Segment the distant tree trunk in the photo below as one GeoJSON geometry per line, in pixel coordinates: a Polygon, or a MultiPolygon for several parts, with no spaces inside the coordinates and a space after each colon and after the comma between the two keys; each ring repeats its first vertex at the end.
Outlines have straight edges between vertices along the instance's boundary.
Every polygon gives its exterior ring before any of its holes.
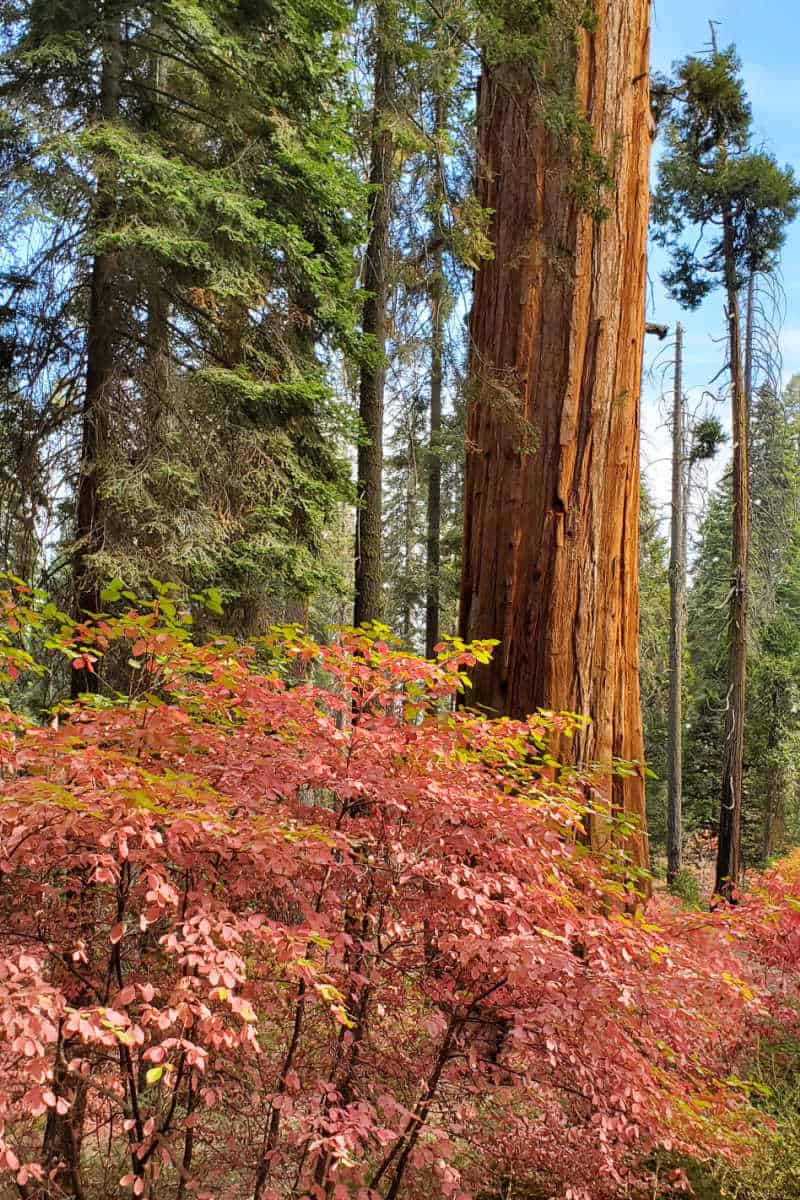
{"type": "Polygon", "coordinates": [[[736,276],[733,226],[731,213],[727,208],[723,215],[723,236],[732,401],[732,427],[733,449],[732,484],[733,523],[729,612],[729,649],[728,686],[725,716],[723,766],[715,892],[729,900],[733,899],[742,877],[742,843],[743,775],[747,662],[749,524],[748,408],[742,356],[739,299],[736,276]]]}
{"type": "Polygon", "coordinates": [[[363,286],[368,293],[363,312],[363,331],[374,338],[378,354],[374,361],[363,364],[360,372],[359,414],[366,440],[358,448],[355,548],[355,588],[354,625],[377,620],[382,616],[382,521],[383,419],[385,376],[385,352],[390,284],[390,230],[393,205],[393,136],[387,120],[394,102],[395,80],[394,50],[391,41],[391,7],[385,0],[376,4],[374,33],[375,53],[370,183],[373,190],[363,286]]]}
{"type": "Polygon", "coordinates": [[[765,867],[770,858],[782,847],[785,837],[786,794],[788,789],[787,771],[785,761],[776,755],[780,745],[781,715],[783,704],[779,685],[774,683],[771,696],[772,718],[767,739],[767,753],[770,759],[770,766],[767,776],[768,784],[764,792],[762,857],[765,867]]]}
{"type": "Polygon", "coordinates": [[[682,371],[683,357],[683,326],[678,322],[676,329],[676,350],[673,411],[673,442],[670,564],[670,656],[668,752],[667,869],[667,883],[672,886],[682,865],[682,716],[683,646],[686,570],[685,474],[686,470],[682,371]]]}
{"type": "Polygon", "coordinates": [[[413,628],[413,607],[415,602],[414,569],[415,546],[418,532],[417,497],[419,483],[417,461],[417,452],[413,419],[409,417],[406,454],[406,486],[404,512],[404,562],[405,592],[402,605],[402,628],[401,635],[406,646],[411,644],[413,628]]]}
{"type": "MultiPolygon", "coordinates": [[[[146,375],[144,383],[146,390],[143,417],[146,423],[142,439],[144,446],[158,441],[161,420],[168,397],[171,364],[170,357],[169,326],[170,306],[158,263],[154,260],[149,263],[146,287],[147,320],[146,335],[146,375]]],[[[158,15],[154,13],[152,31],[155,44],[150,53],[149,70],[153,88],[157,96],[166,92],[169,77],[167,60],[158,48],[165,39],[166,27],[158,15]]],[[[154,98],[151,125],[158,120],[158,105],[154,98]]]]}
{"type": "MultiPolygon", "coordinates": [[[[470,701],[519,718],[540,706],[586,714],[593,722],[571,751],[579,760],[609,768],[615,757],[642,763],[644,755],[638,673],[639,397],[645,325],[645,260],[649,194],[649,0],[599,0],[595,33],[581,33],[576,65],[577,101],[594,128],[597,146],[614,166],[616,183],[607,220],[594,220],[576,198],[567,151],[544,122],[534,81],[523,66],[484,64],[479,93],[478,193],[481,204],[491,211],[495,256],[478,270],[471,322],[470,399],[460,631],[463,638],[497,637],[501,643],[490,666],[476,670],[470,701]]],[[[639,824],[627,844],[636,863],[647,862],[643,771],[613,781],[612,804],[639,824]]],[[[608,815],[598,814],[588,833],[598,849],[610,842],[608,815]]]]}
{"type": "MultiPolygon", "coordinates": [[[[100,482],[101,461],[108,442],[108,406],[115,377],[117,344],[116,298],[118,267],[115,254],[99,249],[94,255],[91,273],[87,330],[87,359],[81,437],[81,459],[77,493],[76,546],[73,558],[73,580],[78,614],[97,611],[100,606],[98,577],[90,558],[104,547],[104,527],[100,482]]],[[[106,26],[103,50],[100,101],[101,119],[113,123],[119,116],[122,65],[119,17],[110,19],[106,26]]],[[[106,230],[113,216],[115,202],[114,183],[106,166],[98,166],[92,227],[96,234],[106,230]]],[[[72,673],[72,694],[97,690],[97,676],[85,670],[72,673]]]]}
{"type": "Polygon", "coordinates": [[[748,413],[748,427],[752,410],[754,367],[754,341],[755,319],[755,273],[751,271],[748,280],[746,302],[745,325],[744,372],[744,383],[748,413]]]}
{"type": "MultiPolygon", "coordinates": [[[[432,327],[431,346],[430,407],[429,418],[430,436],[427,466],[427,538],[426,563],[426,656],[431,659],[440,640],[441,554],[441,486],[442,474],[441,443],[443,386],[445,282],[444,277],[444,255],[441,241],[438,235],[433,253],[430,301],[432,327]]],[[[438,96],[436,102],[436,133],[440,134],[446,126],[447,106],[446,96],[438,96]]],[[[440,178],[441,166],[437,156],[436,172],[437,178],[433,189],[436,200],[436,218],[440,223],[443,198],[440,178]]]]}
{"type": "Polygon", "coordinates": [[[430,433],[427,472],[427,538],[426,563],[426,656],[431,659],[440,640],[441,552],[441,489],[442,471],[441,448],[443,381],[443,357],[444,343],[443,312],[444,298],[442,248],[438,247],[434,253],[434,277],[431,290],[432,339],[431,350],[430,411],[429,415],[430,433]]]}

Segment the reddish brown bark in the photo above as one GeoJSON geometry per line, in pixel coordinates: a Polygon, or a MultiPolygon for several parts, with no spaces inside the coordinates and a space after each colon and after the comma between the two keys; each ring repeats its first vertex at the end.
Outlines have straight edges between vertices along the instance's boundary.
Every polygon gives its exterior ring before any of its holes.
{"type": "MultiPolygon", "coordinates": [[[[641,763],[643,746],[638,675],[638,609],[639,397],[645,322],[646,234],[648,214],[649,104],[648,68],[649,0],[600,0],[596,32],[581,34],[575,63],[578,105],[594,128],[597,148],[612,163],[617,187],[608,194],[609,216],[596,221],[576,198],[567,150],[545,127],[537,89],[521,67],[484,67],[480,90],[478,187],[481,203],[493,211],[494,258],[478,270],[471,324],[471,400],[465,506],[465,542],[460,623],[462,636],[500,638],[493,664],[476,672],[471,702],[518,717],[542,707],[585,714],[593,723],[574,745],[578,760],[609,765],[614,757],[641,763]]],[[[629,840],[636,862],[647,862],[643,777],[614,781],[614,803],[639,822],[642,831],[629,840]]],[[[608,841],[608,822],[598,816],[590,833],[595,846],[608,841]]]]}

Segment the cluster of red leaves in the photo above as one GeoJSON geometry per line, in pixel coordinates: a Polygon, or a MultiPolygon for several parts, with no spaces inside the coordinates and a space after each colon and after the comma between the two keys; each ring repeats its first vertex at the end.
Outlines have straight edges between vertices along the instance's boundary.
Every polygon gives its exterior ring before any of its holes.
{"type": "Polygon", "coordinates": [[[752,882],[740,899],[741,908],[736,915],[734,932],[742,944],[742,952],[750,966],[752,976],[765,1001],[770,1020],[777,1023],[783,1030],[797,1035],[800,1029],[800,850],[796,850],[752,882]]]}
{"type": "MultiPolygon", "coordinates": [[[[451,645],[431,664],[354,633],[322,646],[288,633],[255,651],[220,641],[197,648],[159,603],[144,615],[132,613],[46,636],[82,668],[123,645],[138,684],[132,696],[73,704],[45,725],[0,708],[0,1170],[22,1197],[165,1197],[228,1200],[379,1200],[492,1197],[514,1182],[574,1200],[599,1200],[651,1186],[642,1163],[657,1147],[701,1154],[730,1150],[744,1134],[748,1117],[743,1095],[725,1079],[759,1003],[741,981],[741,951],[718,918],[651,904],[643,915],[608,861],[597,863],[580,838],[587,786],[578,776],[556,784],[541,756],[556,717],[513,723],[453,711],[450,702],[479,648],[451,645]]],[[[0,664],[12,676],[29,666],[24,638],[46,640],[40,603],[8,592],[0,664]]]]}

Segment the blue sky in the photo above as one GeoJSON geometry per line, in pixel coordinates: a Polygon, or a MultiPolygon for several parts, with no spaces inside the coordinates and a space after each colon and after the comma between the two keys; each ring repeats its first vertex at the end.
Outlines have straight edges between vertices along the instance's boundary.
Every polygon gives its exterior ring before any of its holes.
{"type": "MultiPolygon", "coordinates": [[[[720,45],[735,44],[743,65],[743,73],[753,111],[755,140],[784,163],[790,163],[800,175],[800,60],[796,31],[797,0],[670,0],[653,0],[652,62],[654,70],[669,71],[675,60],[708,47],[710,18],[719,22],[718,34],[720,45]]],[[[721,366],[724,347],[713,342],[723,334],[722,296],[716,291],[696,314],[684,313],[665,296],[658,279],[659,258],[652,252],[650,270],[653,287],[648,303],[648,317],[673,327],[681,319],[686,330],[685,385],[697,397],[721,366]]],[[[662,385],[656,359],[661,346],[649,337],[646,352],[646,372],[643,405],[643,466],[659,501],[668,500],[668,437],[658,396],[662,385]]],[[[790,230],[782,261],[783,285],[786,297],[786,314],[782,337],[784,377],[800,371],[800,220],[790,230]]]]}

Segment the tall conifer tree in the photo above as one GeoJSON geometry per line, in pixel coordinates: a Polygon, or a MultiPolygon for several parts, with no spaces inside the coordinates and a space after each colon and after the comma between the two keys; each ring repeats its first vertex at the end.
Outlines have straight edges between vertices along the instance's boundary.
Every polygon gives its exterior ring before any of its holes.
{"type": "Polygon", "coordinates": [[[688,58],[678,69],[675,81],[663,91],[669,97],[666,130],[668,148],[659,165],[659,179],[654,208],[658,238],[672,253],[672,267],[663,277],[673,295],[689,308],[696,307],[716,285],[725,291],[733,436],[732,496],[733,510],[729,627],[728,689],[725,718],[716,890],[732,899],[741,878],[747,657],[749,522],[748,399],[739,297],[744,283],[757,272],[771,270],[784,239],[786,226],[796,213],[799,191],[790,168],[780,169],[773,158],[750,148],[752,119],[734,50],[719,51],[715,44],[708,56],[688,58]]]}
{"type": "Polygon", "coordinates": [[[394,205],[395,177],[393,124],[397,116],[397,32],[393,4],[386,0],[375,0],[372,31],[373,87],[370,144],[370,189],[369,232],[363,274],[365,295],[362,324],[364,333],[374,340],[373,352],[361,363],[359,385],[359,416],[362,428],[358,451],[355,550],[355,586],[354,625],[380,620],[383,608],[383,445],[387,339],[391,277],[391,225],[394,205]]]}
{"type": "Polygon", "coordinates": [[[349,488],[337,432],[344,426],[325,380],[330,349],[356,346],[352,259],[363,199],[351,173],[341,36],[348,14],[343,5],[309,0],[293,5],[206,0],[131,4],[118,0],[41,4],[2,0],[7,39],[2,68],[8,114],[3,163],[6,192],[17,220],[5,290],[6,316],[16,327],[20,370],[32,372],[27,391],[76,439],[75,593],[79,608],[97,608],[99,582],[108,576],[176,578],[190,588],[218,583],[231,601],[235,623],[250,626],[261,610],[279,613],[287,597],[307,595],[327,579],[323,551],[326,523],[349,488]],[[49,367],[36,369],[37,348],[53,341],[58,326],[70,332],[56,389],[52,377],[53,353],[38,355],[49,367]],[[22,245],[35,247],[27,263],[22,261],[22,245]]]}

